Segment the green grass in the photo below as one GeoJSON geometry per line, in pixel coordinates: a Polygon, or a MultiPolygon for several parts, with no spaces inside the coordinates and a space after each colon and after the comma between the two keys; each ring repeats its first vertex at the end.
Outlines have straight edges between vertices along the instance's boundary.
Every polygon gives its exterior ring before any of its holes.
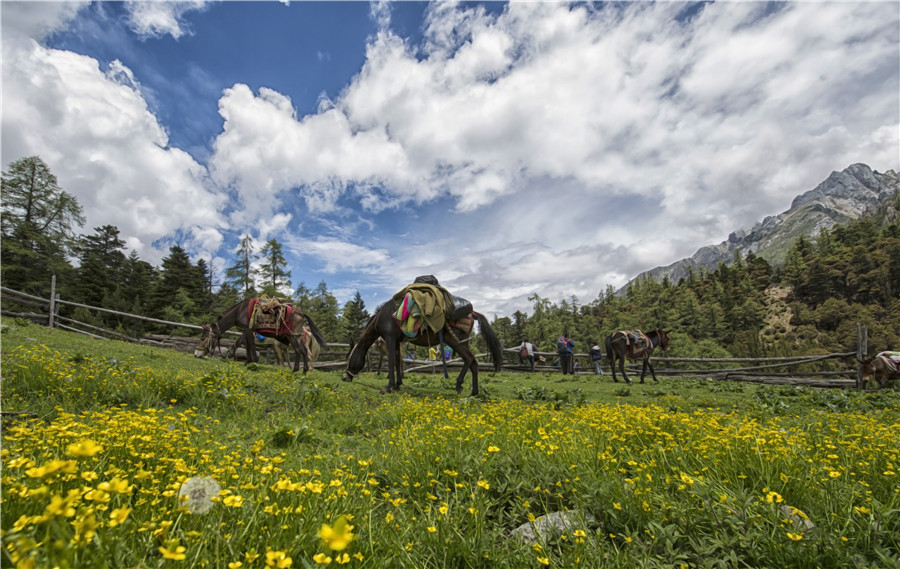
{"type": "Polygon", "coordinates": [[[900,449],[899,394],[766,386],[682,379],[627,386],[605,377],[481,372],[482,396],[461,398],[440,374],[408,374],[401,394],[380,395],[386,379],[367,373],[351,383],[340,382],[340,372],[313,371],[305,376],[272,366],[249,366],[125,343],[93,339],[5,319],[2,336],[2,410],[36,415],[4,418],[2,451],[2,565],[25,567],[305,567],[344,565],[351,567],[894,567],[900,565],[900,449]],[[569,510],[576,524],[531,544],[515,540],[512,530],[542,515],[569,510]],[[200,477],[214,478],[221,489],[207,514],[193,514],[177,497],[184,481],[200,477]],[[341,519],[351,525],[352,541],[340,548],[341,519]]]}

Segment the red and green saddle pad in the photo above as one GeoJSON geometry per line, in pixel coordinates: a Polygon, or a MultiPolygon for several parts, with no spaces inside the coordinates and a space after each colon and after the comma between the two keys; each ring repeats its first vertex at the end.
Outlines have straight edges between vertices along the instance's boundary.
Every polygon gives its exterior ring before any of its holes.
{"type": "Polygon", "coordinates": [[[652,344],[649,338],[644,333],[639,330],[625,330],[618,332],[626,337],[629,358],[635,358],[642,357],[647,351],[652,349],[652,344]]]}
{"type": "Polygon", "coordinates": [[[451,327],[460,330],[464,335],[468,335],[471,331],[474,323],[474,316],[470,313],[469,315],[458,320],[454,321],[450,323],[451,327]]]}
{"type": "Polygon", "coordinates": [[[253,330],[259,333],[265,333],[277,335],[289,335],[293,332],[290,325],[293,311],[293,306],[288,303],[277,302],[266,307],[259,298],[255,298],[250,301],[248,308],[248,319],[253,330]]]}

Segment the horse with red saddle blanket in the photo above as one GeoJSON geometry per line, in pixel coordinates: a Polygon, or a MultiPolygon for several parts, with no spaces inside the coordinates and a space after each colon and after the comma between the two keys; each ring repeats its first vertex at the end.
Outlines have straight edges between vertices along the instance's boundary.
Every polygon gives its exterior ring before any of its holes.
{"type": "Polygon", "coordinates": [[[202,326],[203,334],[194,351],[195,357],[204,357],[218,347],[223,332],[235,326],[243,330],[243,338],[247,351],[247,363],[258,362],[258,356],[255,343],[255,333],[273,338],[282,344],[292,346],[295,352],[293,371],[299,371],[300,360],[302,356],[304,374],[309,368],[309,353],[302,340],[304,324],[308,325],[313,336],[322,348],[327,346],[324,338],[310,317],[292,304],[277,299],[259,298],[250,298],[242,301],[225,310],[216,321],[202,326]]]}
{"type": "Polygon", "coordinates": [[[667,332],[663,330],[655,330],[645,334],[638,330],[631,331],[619,331],[605,338],[605,347],[612,371],[613,380],[617,383],[616,372],[616,362],[618,361],[619,369],[626,383],[631,383],[625,372],[624,365],[625,359],[632,359],[643,358],[643,365],[640,383],[645,383],[644,379],[647,369],[649,368],[654,381],[658,383],[655,372],[649,359],[654,349],[658,346],[667,352],[669,343],[669,338],[667,332]]]}

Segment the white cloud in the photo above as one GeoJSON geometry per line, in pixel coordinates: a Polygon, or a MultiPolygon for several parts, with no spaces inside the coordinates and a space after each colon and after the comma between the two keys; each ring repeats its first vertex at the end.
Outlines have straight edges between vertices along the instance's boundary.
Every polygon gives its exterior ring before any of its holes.
{"type": "Polygon", "coordinates": [[[78,1],[72,0],[64,2],[43,2],[7,1],[0,3],[0,12],[3,22],[3,34],[8,37],[12,35],[33,38],[39,40],[64,27],[78,12],[81,8],[89,4],[89,0],[78,1]]]}
{"type": "Polygon", "coordinates": [[[205,168],[183,151],[168,146],[168,135],[148,108],[132,72],[119,61],[112,62],[104,73],[96,60],[70,52],[48,49],[30,40],[14,41],[4,38],[2,145],[4,163],[36,153],[49,165],[65,190],[75,195],[87,214],[87,233],[95,226],[110,224],[118,227],[129,244],[145,260],[155,262],[165,255],[167,245],[153,246],[154,241],[169,238],[179,232],[196,242],[195,253],[209,256],[221,243],[221,236],[216,235],[223,226],[219,212],[225,201],[209,187],[205,168]]]}
{"type": "MultiPolygon", "coordinates": [[[[879,170],[900,167],[900,114],[896,103],[900,85],[900,24],[895,3],[606,3],[599,4],[511,3],[498,13],[477,5],[444,2],[428,5],[421,45],[393,33],[389,4],[371,4],[377,30],[369,39],[362,69],[337,97],[322,95],[317,112],[300,116],[288,94],[235,82],[217,101],[223,122],[207,167],[169,145],[166,129],[147,108],[138,78],[118,60],[103,69],[89,58],[8,39],[10,13],[23,30],[45,34],[73,15],[76,6],[39,18],[16,3],[4,3],[4,162],[37,152],[91,213],[90,224],[116,224],[147,260],[152,241],[181,232],[200,250],[213,252],[228,225],[281,240],[307,266],[320,263],[324,274],[355,273],[378,295],[400,287],[418,274],[431,273],[487,313],[527,309],[531,291],[556,300],[576,295],[584,302],[653,266],[667,264],[723,239],[729,232],[786,209],[794,196],[814,187],[832,171],[862,161],[879,170]],[[360,236],[386,230],[367,217],[397,211],[391,234],[372,244],[360,236]],[[312,237],[294,224],[312,215],[325,232],[312,237]],[[434,204],[449,204],[454,211],[429,216],[434,204]],[[236,198],[223,221],[226,192],[236,198]]],[[[133,29],[146,36],[185,35],[185,15],[203,2],[130,4],[133,29]]]]}
{"type": "Polygon", "coordinates": [[[138,35],[146,37],[158,37],[169,35],[176,39],[190,33],[190,29],[184,21],[184,16],[187,12],[202,10],[209,4],[205,0],[183,1],[137,0],[128,0],[126,6],[130,17],[131,27],[138,35]]]}

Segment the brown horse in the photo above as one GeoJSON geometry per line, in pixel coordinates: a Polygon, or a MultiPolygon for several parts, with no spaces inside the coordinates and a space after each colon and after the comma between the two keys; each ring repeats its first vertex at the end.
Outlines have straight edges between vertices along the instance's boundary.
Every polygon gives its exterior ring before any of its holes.
{"type": "Polygon", "coordinates": [[[616,375],[616,361],[618,360],[619,368],[626,383],[631,383],[625,372],[624,365],[625,359],[632,359],[643,358],[643,365],[640,383],[645,383],[644,379],[647,369],[650,369],[654,382],[658,383],[655,372],[649,359],[654,348],[658,346],[667,352],[669,343],[669,338],[667,332],[662,330],[655,330],[643,335],[638,331],[630,333],[632,335],[641,334],[646,340],[646,346],[637,349],[634,338],[629,339],[629,334],[624,331],[620,331],[606,337],[605,344],[607,354],[612,370],[613,381],[618,382],[616,375]]]}
{"type": "MultiPolygon", "coordinates": [[[[361,334],[359,340],[351,345],[347,367],[342,376],[343,381],[351,381],[365,366],[368,350],[378,338],[383,338],[387,349],[388,371],[388,384],[381,392],[386,393],[397,390],[402,383],[402,379],[399,375],[401,364],[400,346],[402,341],[406,340],[415,345],[429,347],[440,343],[438,334],[424,327],[415,338],[407,338],[393,316],[399,306],[395,300],[390,300],[376,310],[361,334]]],[[[446,321],[442,331],[444,340],[463,360],[463,366],[456,382],[457,393],[461,393],[465,375],[471,368],[472,376],[472,396],[478,395],[478,365],[474,355],[467,345],[472,329],[465,331],[452,326],[460,321],[446,321]]],[[[502,347],[485,316],[476,312],[471,312],[468,316],[477,320],[482,335],[487,343],[496,371],[500,371],[502,363],[502,347]]]]}
{"type": "Polygon", "coordinates": [[[865,380],[869,377],[878,382],[882,390],[887,386],[887,382],[892,379],[900,379],[900,367],[894,359],[890,356],[890,352],[882,352],[871,358],[866,360],[858,360],[862,371],[863,385],[865,388],[865,380]]]}
{"type": "MultiPolygon", "coordinates": [[[[273,337],[263,337],[263,339],[257,337],[256,342],[257,346],[272,348],[278,366],[285,366],[290,367],[289,355],[285,352],[286,346],[273,337]]],[[[304,326],[301,336],[301,341],[305,347],[309,355],[309,359],[311,363],[316,363],[320,350],[319,344],[312,335],[309,326],[304,326]]],[[[237,349],[241,347],[245,342],[243,333],[229,349],[227,355],[230,359],[234,357],[237,349]]]]}
{"type": "Polygon", "coordinates": [[[282,326],[276,331],[264,329],[252,329],[250,325],[252,307],[258,299],[246,299],[225,310],[216,321],[202,326],[203,334],[194,351],[195,357],[204,357],[219,346],[219,341],[223,332],[235,326],[243,331],[242,337],[247,349],[247,364],[259,361],[255,345],[255,333],[274,338],[282,344],[292,346],[295,352],[294,372],[299,371],[300,360],[302,356],[304,374],[309,368],[309,352],[301,340],[304,324],[308,325],[313,336],[320,346],[325,347],[326,342],[310,317],[292,305],[283,304],[280,308],[282,317],[289,312],[282,326]]]}

